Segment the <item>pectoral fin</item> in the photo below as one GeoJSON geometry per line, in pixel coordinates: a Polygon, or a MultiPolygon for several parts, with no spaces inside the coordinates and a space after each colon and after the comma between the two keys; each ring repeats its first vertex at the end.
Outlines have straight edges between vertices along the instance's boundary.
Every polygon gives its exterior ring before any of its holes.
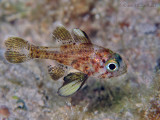
{"type": "Polygon", "coordinates": [[[87,79],[89,77],[85,74],[80,72],[75,72],[77,73],[72,73],[68,74],[65,78],[64,76],[64,81],[63,85],[59,88],[58,93],[60,96],[68,97],[68,96],[72,95],[78,91],[83,85],[87,79]]]}

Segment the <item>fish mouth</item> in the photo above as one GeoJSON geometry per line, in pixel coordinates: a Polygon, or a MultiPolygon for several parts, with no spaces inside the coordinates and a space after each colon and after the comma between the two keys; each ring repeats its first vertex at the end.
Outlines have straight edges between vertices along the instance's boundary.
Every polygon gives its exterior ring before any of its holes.
{"type": "MultiPolygon", "coordinates": [[[[118,74],[115,74],[112,77],[118,77],[125,74],[125,73],[127,73],[127,65],[124,65],[119,71],[117,71],[118,72],[118,74]]],[[[110,78],[112,78],[110,77],[110,78]]]]}
{"type": "Polygon", "coordinates": [[[121,72],[119,76],[123,75],[123,74],[127,73],[127,70],[126,70],[122,72],[121,72]]]}
{"type": "Polygon", "coordinates": [[[127,73],[127,65],[125,65],[121,71],[118,72],[120,72],[119,76],[123,75],[123,74],[127,73]]]}

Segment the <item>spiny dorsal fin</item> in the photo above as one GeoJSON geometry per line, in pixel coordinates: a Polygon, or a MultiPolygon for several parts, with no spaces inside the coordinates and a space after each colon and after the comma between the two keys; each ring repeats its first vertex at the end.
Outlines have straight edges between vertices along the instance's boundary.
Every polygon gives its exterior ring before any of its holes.
{"type": "Polygon", "coordinates": [[[72,73],[68,74],[65,78],[64,76],[64,81],[63,85],[59,88],[58,93],[60,96],[68,97],[68,96],[72,95],[78,91],[83,85],[87,79],[89,77],[85,74],[80,72],[75,72],[77,73],[72,73]]]}
{"type": "Polygon", "coordinates": [[[72,34],[73,32],[73,38],[72,36],[68,30],[63,26],[59,26],[53,31],[52,36],[53,34],[53,39],[55,39],[59,42],[63,42],[61,43],[66,45],[69,44],[73,44],[77,43],[75,44],[87,43],[91,43],[90,39],[89,38],[85,32],[79,29],[73,29],[72,34]]]}
{"type": "Polygon", "coordinates": [[[73,29],[72,34],[73,32],[73,37],[76,42],[77,44],[77,42],[80,43],[91,43],[90,39],[89,38],[85,32],[79,29],[73,29]]]}

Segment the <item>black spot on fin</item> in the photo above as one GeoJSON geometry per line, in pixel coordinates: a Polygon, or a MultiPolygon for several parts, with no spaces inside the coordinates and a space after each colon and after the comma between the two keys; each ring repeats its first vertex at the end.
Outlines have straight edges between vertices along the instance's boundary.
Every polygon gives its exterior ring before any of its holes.
{"type": "Polygon", "coordinates": [[[79,29],[73,29],[72,34],[73,32],[73,37],[77,44],[78,43],[91,43],[90,39],[89,38],[85,32],[79,29]]]}
{"type": "Polygon", "coordinates": [[[72,44],[76,44],[74,43],[78,44],[85,43],[90,43],[91,45],[91,42],[89,38],[85,32],[79,29],[73,29],[72,32],[72,36],[70,33],[64,26],[59,26],[53,31],[52,36],[53,34],[53,39],[59,41],[57,42],[62,42],[63,45],[72,44]]]}

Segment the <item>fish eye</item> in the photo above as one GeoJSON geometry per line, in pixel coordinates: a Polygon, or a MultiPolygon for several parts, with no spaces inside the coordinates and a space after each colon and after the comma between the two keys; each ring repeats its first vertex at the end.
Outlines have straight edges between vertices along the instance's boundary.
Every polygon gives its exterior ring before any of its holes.
{"type": "Polygon", "coordinates": [[[110,60],[106,62],[106,67],[109,72],[113,72],[119,69],[117,68],[119,67],[117,62],[114,60],[110,60]]]}

